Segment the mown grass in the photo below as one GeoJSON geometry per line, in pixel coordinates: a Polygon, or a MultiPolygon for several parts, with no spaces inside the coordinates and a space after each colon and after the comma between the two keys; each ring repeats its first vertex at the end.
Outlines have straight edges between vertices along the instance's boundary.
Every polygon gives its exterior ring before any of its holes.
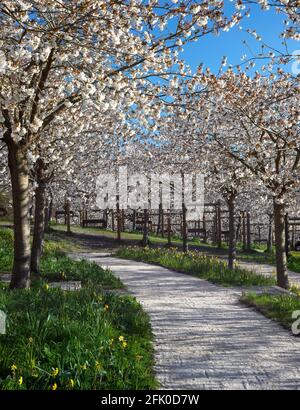
{"type": "MultiPolygon", "coordinates": [[[[100,283],[102,287],[111,289],[123,287],[122,282],[112,274],[112,272],[86,260],[76,261],[67,256],[67,252],[76,249],[70,240],[62,239],[58,240],[54,235],[47,235],[44,246],[44,253],[41,262],[41,279],[47,281],[81,281],[83,285],[90,283],[100,283]]],[[[0,272],[10,272],[12,268],[13,254],[13,232],[8,229],[0,229],[0,272]]]]}
{"type": "MultiPolygon", "coordinates": [[[[42,262],[42,280],[34,281],[30,290],[9,290],[7,285],[0,282],[0,309],[7,314],[7,330],[5,335],[0,335],[0,389],[52,390],[93,389],[151,389],[157,386],[153,373],[152,335],[148,317],[134,297],[118,295],[104,288],[122,288],[122,284],[112,273],[86,261],[74,261],[69,259],[57,244],[46,241],[45,252],[42,262]],[[49,287],[47,281],[77,279],[82,281],[83,287],[77,291],[66,291],[49,287]]],[[[0,230],[0,263],[1,269],[10,267],[12,254],[12,235],[9,230],[0,230]]]]}
{"type": "Polygon", "coordinates": [[[253,286],[276,285],[275,278],[264,277],[264,276],[241,269],[237,267],[232,270],[228,269],[226,262],[210,256],[205,255],[195,251],[190,251],[186,253],[181,252],[174,248],[168,249],[131,247],[127,247],[116,250],[116,256],[134,260],[157,264],[178,271],[189,274],[195,275],[199,277],[224,286],[253,286]]]}
{"type": "MultiPolygon", "coordinates": [[[[112,238],[117,239],[117,232],[108,229],[92,228],[94,227],[83,228],[78,225],[72,225],[71,229],[73,233],[87,234],[91,234],[104,236],[108,238],[112,238]]],[[[139,232],[121,232],[121,239],[126,240],[141,241],[143,237],[143,234],[139,232]]],[[[149,240],[153,243],[160,243],[164,244],[167,243],[167,239],[165,236],[164,238],[158,235],[151,233],[149,236],[149,240]]],[[[52,223],[51,227],[53,231],[66,232],[66,225],[56,224],[52,223]]],[[[172,235],[172,242],[180,244],[182,241],[178,236],[172,235]]]]}
{"type": "Polygon", "coordinates": [[[300,310],[300,297],[299,290],[294,290],[295,294],[283,294],[279,295],[263,294],[247,293],[243,294],[240,300],[243,304],[256,308],[259,311],[265,316],[279,323],[286,328],[291,330],[292,323],[296,320],[292,316],[294,311],[300,310]]]}
{"type": "Polygon", "coordinates": [[[298,252],[292,252],[291,255],[288,260],[288,268],[293,271],[295,272],[299,272],[300,274],[300,253],[298,252]]]}
{"type": "Polygon", "coordinates": [[[12,230],[8,229],[0,229],[0,273],[6,272],[10,272],[12,268],[13,254],[13,234],[12,230]]]}
{"type": "MultiPolygon", "coordinates": [[[[243,245],[238,242],[237,251],[237,259],[249,262],[276,265],[275,252],[274,248],[272,254],[265,253],[266,245],[254,244],[253,243],[251,252],[243,251],[243,245]]],[[[77,225],[73,225],[71,230],[75,233],[88,234],[92,233],[93,234],[105,236],[109,238],[116,238],[116,232],[104,229],[92,228],[83,228],[77,225]]],[[[220,252],[220,248],[213,244],[205,243],[201,242],[199,238],[195,237],[188,240],[189,244],[209,253],[214,253],[218,254],[220,252]]],[[[300,273],[300,252],[291,252],[288,262],[288,269],[300,273]]],[[[142,241],[142,234],[135,232],[122,232],[121,236],[123,240],[142,241]]],[[[150,234],[149,237],[150,243],[154,245],[162,245],[167,243],[167,239],[155,234],[150,234]]],[[[53,232],[57,231],[62,232],[66,232],[66,226],[58,224],[52,224],[53,232]]],[[[172,243],[177,246],[181,246],[183,240],[175,234],[172,238],[172,243]]],[[[224,252],[229,247],[223,242],[221,248],[224,252]]]]}
{"type": "Polygon", "coordinates": [[[94,284],[98,284],[105,288],[114,289],[123,287],[123,285],[119,278],[115,277],[110,270],[101,268],[98,264],[84,260],[76,261],[67,256],[62,252],[58,250],[54,251],[47,251],[46,249],[44,256],[41,261],[41,278],[49,282],[62,281],[81,281],[82,285],[94,284]]]}

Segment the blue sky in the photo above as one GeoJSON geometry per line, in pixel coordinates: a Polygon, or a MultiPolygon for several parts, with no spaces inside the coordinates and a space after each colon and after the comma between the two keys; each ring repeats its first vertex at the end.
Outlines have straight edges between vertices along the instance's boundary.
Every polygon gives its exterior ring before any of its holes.
{"type": "MultiPolygon", "coordinates": [[[[227,32],[221,32],[220,36],[209,35],[201,39],[196,43],[191,43],[184,46],[184,50],[181,55],[194,70],[198,64],[203,63],[205,67],[210,67],[213,71],[217,71],[223,56],[228,56],[228,64],[236,65],[241,63],[241,57],[246,54],[251,58],[251,54],[247,46],[243,43],[244,39],[256,53],[260,52],[260,44],[252,36],[245,32],[242,32],[236,27],[227,32]]],[[[267,11],[263,11],[257,6],[251,6],[251,17],[243,19],[240,25],[245,30],[249,28],[256,29],[257,33],[262,36],[264,42],[273,47],[284,51],[282,40],[279,36],[284,27],[283,21],[286,15],[276,13],[274,9],[267,11]]],[[[290,52],[300,49],[300,42],[288,40],[288,43],[290,52]]],[[[230,10],[231,3],[229,0],[225,0],[226,8],[230,10]]]]}

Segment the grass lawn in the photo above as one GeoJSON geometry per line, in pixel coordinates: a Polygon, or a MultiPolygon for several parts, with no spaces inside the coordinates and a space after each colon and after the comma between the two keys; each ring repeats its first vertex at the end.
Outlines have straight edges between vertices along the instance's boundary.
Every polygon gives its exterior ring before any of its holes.
{"type": "MultiPolygon", "coordinates": [[[[72,232],[76,233],[89,234],[101,235],[106,237],[111,238],[117,239],[117,233],[113,231],[107,229],[91,228],[83,228],[78,225],[72,225],[71,228],[72,232]]],[[[121,238],[125,240],[132,240],[141,241],[143,236],[142,233],[132,232],[121,232],[121,238]]],[[[167,238],[163,238],[155,235],[149,235],[150,241],[154,243],[167,243],[167,238]]],[[[56,224],[51,223],[51,227],[55,230],[65,232],[66,232],[66,225],[56,224]]],[[[181,243],[181,240],[177,238],[173,238],[172,240],[177,243],[181,243]]]]}
{"type": "MultiPolygon", "coordinates": [[[[238,244],[237,249],[237,260],[274,265],[276,264],[275,257],[275,250],[270,254],[265,253],[266,246],[264,245],[254,244],[251,252],[244,252],[242,249],[242,244],[238,244]]],[[[75,224],[72,228],[73,233],[90,234],[101,235],[110,238],[116,238],[117,233],[109,230],[94,228],[83,228],[75,224]]],[[[221,250],[214,245],[202,242],[196,237],[188,241],[191,247],[199,247],[203,251],[209,253],[214,253],[218,254],[221,250]]],[[[292,252],[288,262],[288,268],[295,272],[300,272],[300,252],[292,252]]],[[[142,234],[133,232],[122,232],[121,238],[125,240],[142,241],[142,234]]],[[[167,243],[167,238],[163,238],[155,235],[149,235],[150,242],[154,245],[163,245],[167,243]]],[[[52,224],[52,226],[56,231],[66,232],[66,226],[59,224],[52,224]]],[[[182,240],[179,238],[174,236],[172,239],[172,243],[176,246],[182,244],[182,240]]],[[[222,246],[223,253],[229,248],[224,242],[222,246]]]]}
{"type": "Polygon", "coordinates": [[[116,251],[115,255],[123,258],[157,264],[178,271],[196,276],[224,286],[255,286],[276,285],[276,278],[270,278],[241,269],[237,267],[233,270],[229,270],[226,262],[213,257],[207,256],[195,251],[190,251],[185,254],[173,248],[172,249],[129,247],[125,247],[116,251]]]}
{"type": "Polygon", "coordinates": [[[292,318],[292,313],[297,310],[300,310],[300,304],[299,289],[294,289],[295,294],[287,294],[277,295],[263,294],[247,293],[242,295],[241,299],[240,299],[242,303],[255,308],[267,317],[272,319],[278,322],[286,328],[291,329],[291,325],[296,320],[292,318]]]}
{"type": "MultiPolygon", "coordinates": [[[[245,261],[263,263],[273,265],[275,266],[276,263],[275,254],[270,255],[263,253],[257,253],[253,254],[239,254],[237,258],[245,261]]],[[[288,260],[288,269],[295,272],[299,272],[300,274],[300,252],[291,252],[289,257],[288,260]]]]}
{"type": "MultiPolygon", "coordinates": [[[[109,271],[103,269],[97,265],[86,261],[72,261],[62,252],[71,245],[63,242],[59,244],[48,239],[45,246],[45,251],[42,262],[42,280],[34,281],[30,290],[9,290],[7,284],[0,283],[0,307],[7,315],[7,331],[5,335],[0,335],[0,389],[43,389],[47,390],[98,389],[151,389],[157,385],[153,375],[152,335],[148,317],[134,297],[118,295],[111,290],[123,287],[122,283],[109,271]],[[82,289],[77,291],[65,291],[48,287],[48,280],[82,280],[82,289]]],[[[11,269],[13,236],[9,229],[1,229],[0,234],[0,272],[7,272],[11,269]]]]}

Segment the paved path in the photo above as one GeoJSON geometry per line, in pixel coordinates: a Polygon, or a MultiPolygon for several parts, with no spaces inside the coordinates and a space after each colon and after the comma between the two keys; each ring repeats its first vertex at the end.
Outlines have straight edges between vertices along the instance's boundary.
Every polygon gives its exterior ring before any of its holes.
{"type": "Polygon", "coordinates": [[[93,260],[110,269],[127,285],[129,291],[140,301],[150,316],[155,339],[155,371],[162,388],[171,389],[300,389],[300,339],[294,337],[278,325],[251,309],[238,304],[239,291],[214,285],[206,281],[156,266],[94,254],[84,254],[87,259],[93,260]]]}

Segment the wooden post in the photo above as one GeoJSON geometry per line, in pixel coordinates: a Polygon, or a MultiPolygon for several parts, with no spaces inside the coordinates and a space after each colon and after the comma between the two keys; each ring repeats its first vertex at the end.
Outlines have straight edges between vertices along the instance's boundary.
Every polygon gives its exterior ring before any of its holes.
{"type": "Polygon", "coordinates": [[[165,229],[164,222],[164,211],[162,207],[161,210],[161,229],[163,239],[164,237],[164,233],[165,229]]]}

